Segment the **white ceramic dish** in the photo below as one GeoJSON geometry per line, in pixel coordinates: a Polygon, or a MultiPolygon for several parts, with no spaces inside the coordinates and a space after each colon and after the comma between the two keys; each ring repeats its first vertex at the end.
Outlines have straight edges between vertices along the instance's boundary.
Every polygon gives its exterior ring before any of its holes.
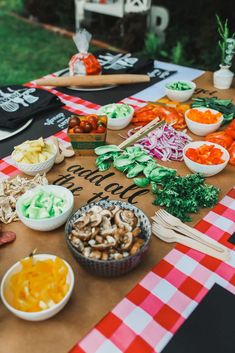
{"type": "MultiPolygon", "coordinates": [[[[66,281],[69,285],[69,290],[61,301],[52,307],[48,309],[37,312],[26,312],[19,310],[15,309],[11,304],[11,293],[8,284],[10,279],[12,275],[20,270],[22,265],[18,262],[11,266],[2,279],[0,291],[2,301],[8,310],[18,317],[25,320],[30,321],[41,321],[50,318],[55,315],[64,308],[71,296],[73,290],[74,284],[74,274],[72,269],[70,265],[64,260],[63,260],[68,268],[68,272],[67,276],[66,281]]],[[[54,259],[57,256],[46,254],[38,254],[33,257],[38,260],[54,259]]]]}
{"type": "Polygon", "coordinates": [[[55,146],[52,142],[48,141],[47,142],[47,143],[52,145],[54,152],[51,156],[50,158],[43,162],[32,164],[23,163],[15,161],[14,156],[14,151],[11,156],[13,163],[18,169],[26,174],[31,176],[35,176],[37,174],[41,174],[41,175],[48,172],[53,166],[54,164],[57,152],[57,150],[55,146]]]}
{"type": "Polygon", "coordinates": [[[198,136],[206,136],[206,135],[215,131],[221,126],[223,119],[223,115],[221,114],[221,116],[217,123],[211,124],[207,124],[196,122],[188,118],[188,113],[193,109],[203,112],[207,110],[211,111],[211,113],[215,114],[220,113],[216,110],[205,107],[200,107],[196,108],[188,109],[185,113],[185,119],[187,126],[191,132],[198,136]]]}
{"type": "Polygon", "coordinates": [[[167,96],[170,100],[180,102],[184,102],[190,99],[194,92],[196,88],[196,84],[194,82],[185,80],[176,80],[178,81],[173,81],[166,83],[165,88],[165,92],[167,96]],[[186,83],[193,88],[186,90],[175,90],[167,87],[167,86],[177,82],[181,82],[186,83]]]}
{"type": "MultiPolygon", "coordinates": [[[[132,119],[134,114],[134,108],[130,106],[131,112],[128,116],[124,117],[111,118],[107,116],[107,128],[111,130],[119,130],[123,129],[128,126],[132,119]]],[[[113,104],[109,104],[102,107],[98,110],[98,115],[104,115],[103,108],[110,105],[114,105],[113,104]]],[[[114,103],[115,106],[123,105],[121,103],[114,103]]]]}
{"type": "Polygon", "coordinates": [[[74,198],[72,192],[66,188],[61,186],[53,185],[42,185],[44,186],[39,186],[33,189],[29,190],[18,199],[16,205],[16,211],[19,218],[26,226],[32,229],[40,231],[50,231],[55,229],[59,227],[65,223],[70,215],[73,209],[74,202],[74,198]],[[67,199],[68,205],[67,209],[60,215],[52,218],[38,219],[33,219],[25,217],[22,212],[22,205],[25,200],[29,197],[33,196],[38,190],[42,190],[48,192],[52,192],[58,195],[67,199]]]}
{"type": "Polygon", "coordinates": [[[33,119],[28,120],[24,125],[23,125],[19,128],[15,130],[11,131],[13,130],[4,130],[0,129],[0,141],[2,141],[11,137],[19,133],[24,130],[32,123],[33,119]]]}
{"type": "Polygon", "coordinates": [[[230,157],[228,152],[226,149],[219,145],[215,143],[204,141],[195,141],[186,145],[183,150],[183,158],[185,163],[189,170],[193,172],[194,173],[199,173],[206,177],[212,176],[217,174],[223,170],[226,166],[228,162],[230,157]],[[187,149],[192,148],[197,148],[203,145],[214,145],[215,147],[220,149],[223,153],[222,157],[225,161],[226,162],[220,164],[214,165],[206,165],[194,162],[185,155],[187,149]]]}

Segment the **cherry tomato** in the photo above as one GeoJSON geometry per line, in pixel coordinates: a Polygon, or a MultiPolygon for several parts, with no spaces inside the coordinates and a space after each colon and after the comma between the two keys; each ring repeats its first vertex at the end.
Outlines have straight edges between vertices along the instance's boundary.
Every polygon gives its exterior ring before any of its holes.
{"type": "Polygon", "coordinates": [[[106,126],[102,121],[98,121],[97,126],[97,127],[101,126],[105,128],[106,128],[106,126]]]}
{"type": "Polygon", "coordinates": [[[86,133],[90,133],[91,132],[93,128],[92,125],[88,122],[87,121],[83,127],[84,132],[86,133]]]}
{"type": "Polygon", "coordinates": [[[72,116],[69,121],[69,128],[72,128],[79,125],[80,124],[80,120],[79,117],[73,116],[72,116]]]}
{"type": "Polygon", "coordinates": [[[96,115],[91,115],[87,117],[87,121],[91,124],[93,129],[96,129],[97,127],[97,123],[98,119],[96,115]]]}
{"type": "Polygon", "coordinates": [[[83,127],[79,126],[76,126],[74,129],[74,133],[84,133],[84,131],[83,127]]]}
{"type": "Polygon", "coordinates": [[[99,121],[102,122],[106,127],[107,123],[107,119],[106,116],[101,116],[103,117],[100,117],[99,121]]]}
{"type": "Polygon", "coordinates": [[[106,129],[106,127],[102,125],[99,125],[97,128],[97,133],[104,133],[106,129]]]}

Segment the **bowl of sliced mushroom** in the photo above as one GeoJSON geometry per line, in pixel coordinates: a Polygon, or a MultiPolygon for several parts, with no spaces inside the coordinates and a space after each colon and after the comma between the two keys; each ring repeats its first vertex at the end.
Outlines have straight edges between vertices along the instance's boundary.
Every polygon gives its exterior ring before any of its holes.
{"type": "Polygon", "coordinates": [[[151,223],[145,214],[138,208],[128,203],[120,201],[106,201],[104,200],[97,203],[88,204],[82,207],[69,218],[65,227],[65,236],[67,244],[73,255],[79,264],[92,273],[100,276],[111,277],[118,276],[128,272],[138,265],[148,248],[151,237],[151,223]]]}

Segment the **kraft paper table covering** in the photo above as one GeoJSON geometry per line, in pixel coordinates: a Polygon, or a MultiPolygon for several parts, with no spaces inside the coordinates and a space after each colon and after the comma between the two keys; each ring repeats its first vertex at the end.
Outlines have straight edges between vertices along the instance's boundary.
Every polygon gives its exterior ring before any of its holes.
{"type": "MultiPolygon", "coordinates": [[[[41,233],[28,229],[18,221],[2,228],[17,232],[17,240],[12,244],[1,249],[1,260],[0,273],[1,277],[10,266],[21,258],[27,255],[35,248],[40,252],[53,253],[66,259],[73,267],[76,279],[76,285],[71,300],[62,312],[50,320],[38,323],[22,321],[11,314],[0,303],[0,333],[1,351],[21,353],[36,352],[55,353],[66,352],[81,338],[109,311],[117,304],[144,275],[172,249],[173,245],[164,243],[153,237],[149,251],[142,264],[135,270],[125,276],[113,279],[98,278],[86,272],[80,268],[70,253],[64,241],[63,227],[49,233],[41,233]]],[[[116,170],[114,175],[103,181],[99,187],[82,178],[77,176],[70,182],[75,182],[76,187],[84,187],[79,196],[75,196],[75,209],[88,201],[94,192],[101,192],[106,185],[111,182],[116,182],[126,188],[133,183],[116,170]]],[[[50,182],[55,181],[59,176],[72,173],[65,171],[70,165],[78,164],[83,166],[87,169],[95,170],[94,157],[77,157],[72,159],[68,159],[60,165],[54,167],[48,176],[50,182]]],[[[221,188],[220,199],[234,184],[234,168],[230,166],[221,174],[207,179],[207,182],[217,185],[221,188]]],[[[149,217],[157,208],[150,204],[153,197],[150,193],[139,197],[136,205],[144,210],[149,217]]],[[[211,84],[211,74],[207,73],[197,80],[198,87],[202,87],[211,91],[215,91],[211,84]]],[[[183,175],[189,172],[182,163],[162,163],[177,168],[179,174],[183,175]]],[[[212,94],[222,98],[229,98],[234,96],[234,89],[217,92],[212,94]]],[[[122,139],[114,132],[108,132],[108,143],[119,143],[122,139]]],[[[193,216],[192,226],[199,220],[207,213],[209,209],[205,209],[193,216]]],[[[104,173],[98,173],[103,175],[115,171],[111,170],[104,173]]],[[[119,195],[110,198],[119,199],[119,195]]]]}

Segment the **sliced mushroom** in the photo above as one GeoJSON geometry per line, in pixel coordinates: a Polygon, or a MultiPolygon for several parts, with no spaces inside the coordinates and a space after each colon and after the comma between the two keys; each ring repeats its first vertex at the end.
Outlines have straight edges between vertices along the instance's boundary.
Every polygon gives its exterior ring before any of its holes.
{"type": "Polygon", "coordinates": [[[93,213],[90,217],[91,226],[93,227],[97,227],[102,221],[102,215],[98,213],[93,213]]]}
{"type": "Polygon", "coordinates": [[[105,242],[93,244],[92,242],[92,244],[90,243],[91,241],[89,243],[92,247],[92,248],[100,250],[104,250],[115,246],[116,245],[116,241],[113,237],[109,236],[107,236],[107,238],[103,241],[105,242]]]}
{"type": "Polygon", "coordinates": [[[71,241],[74,247],[79,248],[77,249],[81,252],[83,252],[84,248],[84,245],[82,241],[78,238],[74,236],[72,236],[71,239],[71,241]]]}
{"type": "Polygon", "coordinates": [[[120,210],[120,207],[116,205],[114,206],[109,207],[109,211],[111,212],[113,217],[114,217],[116,213],[120,210]]]}
{"type": "Polygon", "coordinates": [[[140,248],[144,242],[144,240],[142,239],[137,239],[139,240],[135,242],[130,251],[130,255],[132,255],[136,253],[140,248]]]}
{"type": "Polygon", "coordinates": [[[77,219],[74,223],[74,225],[76,229],[78,228],[79,230],[82,229],[90,223],[90,216],[86,214],[84,215],[83,215],[77,219]]]}
{"type": "Polygon", "coordinates": [[[77,229],[72,230],[72,234],[79,238],[80,239],[84,241],[85,240],[87,240],[91,237],[92,233],[92,229],[89,227],[85,227],[82,229],[77,229]]]}
{"type": "Polygon", "coordinates": [[[120,253],[116,252],[117,253],[112,254],[112,259],[117,260],[124,258],[122,257],[124,256],[120,253]]]}
{"type": "Polygon", "coordinates": [[[91,252],[91,247],[85,247],[83,251],[83,255],[86,257],[90,257],[89,256],[91,252]]]}
{"type": "Polygon", "coordinates": [[[103,239],[104,240],[102,236],[98,235],[95,237],[95,241],[100,244],[103,243],[103,239]]]}
{"type": "Polygon", "coordinates": [[[108,235],[112,235],[114,232],[116,228],[112,226],[111,222],[109,218],[105,216],[104,217],[103,215],[102,220],[100,227],[100,235],[104,236],[108,235]]]}
{"type": "Polygon", "coordinates": [[[60,141],[59,143],[59,148],[64,157],[71,157],[75,155],[75,154],[74,150],[70,148],[66,148],[60,141]]]}
{"type": "Polygon", "coordinates": [[[125,229],[116,228],[113,233],[113,237],[114,237],[118,244],[121,243],[123,235],[126,233],[125,229]]]}
{"type": "Polygon", "coordinates": [[[92,250],[89,255],[90,258],[99,259],[101,258],[102,254],[99,250],[92,250]]]}
{"type": "Polygon", "coordinates": [[[123,237],[123,242],[121,246],[121,247],[123,250],[127,250],[130,249],[131,245],[132,247],[133,237],[131,232],[127,232],[123,237]]]}
{"type": "Polygon", "coordinates": [[[119,210],[115,215],[114,220],[116,225],[120,228],[125,228],[127,231],[131,231],[132,229],[131,225],[123,219],[122,214],[123,210],[119,210]]]}
{"type": "Polygon", "coordinates": [[[106,260],[104,261],[108,260],[109,255],[108,252],[104,251],[103,250],[101,260],[106,260]]]}
{"type": "Polygon", "coordinates": [[[96,227],[92,227],[91,229],[92,233],[91,238],[94,239],[99,232],[99,227],[98,226],[96,227]]]}
{"type": "Polygon", "coordinates": [[[65,157],[61,150],[60,151],[58,139],[54,136],[52,136],[51,139],[52,143],[55,145],[57,152],[55,160],[55,164],[59,164],[63,161],[65,157]]]}
{"type": "Polygon", "coordinates": [[[89,211],[89,212],[96,213],[94,214],[99,213],[103,210],[101,206],[99,206],[95,205],[91,207],[89,211]]]}
{"type": "Polygon", "coordinates": [[[112,218],[112,213],[107,209],[105,209],[101,211],[100,214],[102,216],[104,216],[110,219],[112,218]]]}
{"type": "Polygon", "coordinates": [[[122,210],[121,215],[121,219],[122,217],[123,222],[128,223],[133,228],[137,225],[138,221],[138,219],[134,213],[133,211],[129,210],[122,210]]]}
{"type": "Polygon", "coordinates": [[[137,227],[133,229],[132,234],[133,237],[137,237],[141,232],[141,228],[137,227]]]}

